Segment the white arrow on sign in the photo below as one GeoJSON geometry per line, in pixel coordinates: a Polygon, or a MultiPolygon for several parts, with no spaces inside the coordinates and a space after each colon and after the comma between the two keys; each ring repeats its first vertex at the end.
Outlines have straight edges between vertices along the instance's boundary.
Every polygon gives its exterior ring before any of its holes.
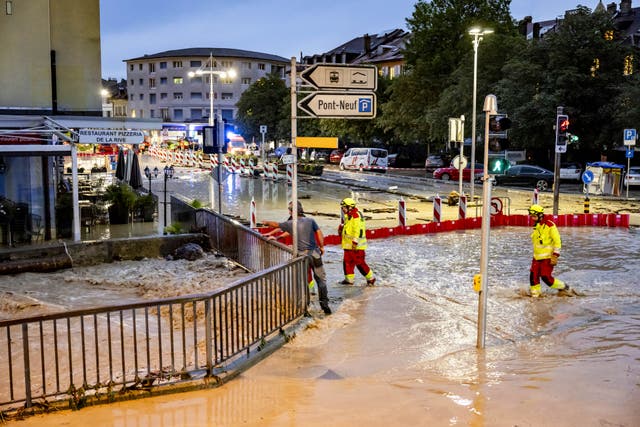
{"type": "Polygon", "coordinates": [[[375,66],[344,66],[332,64],[315,64],[301,73],[301,78],[308,83],[319,89],[347,89],[376,90],[377,86],[377,70],[375,66]]]}
{"type": "Polygon", "coordinates": [[[376,117],[376,95],[372,92],[367,93],[343,92],[326,92],[318,91],[310,94],[298,102],[298,107],[312,116],[322,118],[361,118],[366,119],[376,117]]]}

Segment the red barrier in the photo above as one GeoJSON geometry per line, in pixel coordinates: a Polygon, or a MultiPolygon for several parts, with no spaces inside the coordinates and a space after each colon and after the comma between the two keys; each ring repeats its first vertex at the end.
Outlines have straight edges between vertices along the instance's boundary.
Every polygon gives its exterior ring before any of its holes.
{"type": "Polygon", "coordinates": [[[627,229],[630,225],[630,214],[621,214],[620,217],[621,217],[620,224],[621,227],[626,227],[627,229]]]}
{"type": "Polygon", "coordinates": [[[480,228],[481,226],[481,218],[479,217],[473,217],[469,218],[464,219],[464,225],[465,229],[471,229],[480,228]]]}
{"type": "Polygon", "coordinates": [[[341,236],[337,235],[327,235],[329,236],[324,236],[324,241],[325,245],[337,245],[341,244],[341,236]]]}
{"type": "Polygon", "coordinates": [[[393,235],[399,236],[407,234],[406,233],[406,229],[407,227],[400,225],[393,228],[393,235]]]}
{"type": "Polygon", "coordinates": [[[564,226],[568,225],[567,220],[568,220],[566,215],[554,215],[552,216],[552,220],[556,225],[557,226],[564,226]]]}
{"type": "Polygon", "coordinates": [[[624,215],[612,213],[608,214],[607,223],[608,227],[620,227],[622,223],[622,216],[624,215]]]}

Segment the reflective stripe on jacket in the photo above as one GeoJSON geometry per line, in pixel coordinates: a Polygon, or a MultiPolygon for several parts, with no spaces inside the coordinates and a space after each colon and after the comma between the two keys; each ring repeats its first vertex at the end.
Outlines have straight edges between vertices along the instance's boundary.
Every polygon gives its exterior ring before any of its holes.
{"type": "Polygon", "coordinates": [[[345,217],[345,222],[341,232],[342,237],[341,242],[343,249],[352,249],[365,250],[367,246],[365,223],[364,219],[358,211],[354,207],[345,217]],[[356,248],[353,247],[353,242],[356,242],[356,248]]]}
{"type": "Polygon", "coordinates": [[[533,256],[535,260],[549,259],[555,253],[559,255],[561,247],[561,238],[555,223],[549,220],[544,220],[536,224],[531,235],[533,246],[533,256]]]}

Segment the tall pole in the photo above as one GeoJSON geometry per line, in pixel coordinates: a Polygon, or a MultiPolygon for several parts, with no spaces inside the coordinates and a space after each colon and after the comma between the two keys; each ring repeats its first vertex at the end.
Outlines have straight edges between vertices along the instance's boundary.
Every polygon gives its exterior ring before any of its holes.
{"type": "MultiPolygon", "coordinates": [[[[556,141],[554,147],[554,173],[553,196],[553,209],[552,211],[553,215],[558,215],[559,201],[559,189],[560,158],[560,154],[558,150],[558,141],[556,136],[556,141]]],[[[564,111],[564,106],[558,106],[557,108],[556,123],[556,127],[558,124],[558,120],[557,116],[562,115],[564,111]]],[[[560,131],[559,129],[556,129],[556,135],[558,135],[560,131]]]]}
{"type": "Polygon", "coordinates": [[[497,113],[497,101],[495,95],[487,95],[484,102],[485,122],[484,153],[484,160],[482,216],[481,232],[482,236],[481,241],[481,257],[480,262],[481,288],[479,294],[478,325],[477,338],[477,348],[485,348],[486,315],[486,311],[488,291],[488,258],[490,230],[490,225],[491,183],[488,166],[488,156],[489,148],[488,139],[490,115],[497,113]]]}
{"type": "MultiPolygon", "coordinates": [[[[212,53],[210,53],[209,64],[209,99],[210,97],[209,103],[210,107],[209,118],[208,122],[209,126],[214,126],[213,105],[214,92],[213,89],[213,66],[212,53]]],[[[214,179],[213,174],[210,178],[209,192],[211,209],[214,209],[214,179]]],[[[218,167],[222,167],[221,166],[220,162],[218,167]]]]}
{"type": "Polygon", "coordinates": [[[292,177],[292,221],[293,219],[292,235],[293,256],[297,257],[298,252],[297,229],[297,219],[298,215],[297,202],[297,147],[296,143],[297,135],[297,98],[296,83],[297,77],[296,73],[297,69],[296,57],[291,57],[291,79],[290,83],[291,89],[291,129],[292,153],[294,157],[292,177]]]}
{"type": "Polygon", "coordinates": [[[164,217],[163,215],[164,223],[164,228],[168,227],[167,226],[167,188],[168,170],[166,166],[165,165],[164,176],[164,217]]]}
{"type": "Polygon", "coordinates": [[[479,31],[473,34],[474,38],[473,42],[474,54],[473,77],[472,113],[472,134],[471,157],[470,184],[470,202],[474,204],[475,182],[474,170],[475,160],[476,138],[476,115],[477,93],[476,95],[477,87],[477,72],[478,50],[479,43],[481,39],[479,31]]]}

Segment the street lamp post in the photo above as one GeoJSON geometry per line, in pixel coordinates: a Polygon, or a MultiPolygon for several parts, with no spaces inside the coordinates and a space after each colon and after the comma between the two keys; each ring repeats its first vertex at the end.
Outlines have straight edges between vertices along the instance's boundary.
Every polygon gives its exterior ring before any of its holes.
{"type": "Polygon", "coordinates": [[[473,88],[472,111],[472,135],[471,158],[470,183],[470,199],[472,203],[476,200],[474,198],[475,188],[475,179],[474,175],[475,159],[476,135],[476,109],[477,99],[476,95],[477,87],[477,69],[478,47],[483,35],[494,33],[493,30],[474,27],[467,32],[474,37],[473,41],[474,55],[473,78],[473,88]]]}
{"type": "MultiPolygon", "coordinates": [[[[210,54],[208,69],[200,68],[194,72],[190,72],[187,74],[191,77],[198,75],[209,74],[209,98],[210,104],[209,121],[208,119],[209,126],[214,126],[214,106],[213,104],[214,94],[213,79],[215,74],[223,78],[233,78],[237,75],[234,69],[230,69],[226,71],[213,69],[213,56],[210,54]]],[[[224,141],[224,134],[223,123],[221,113],[217,117],[218,126],[216,130],[218,138],[218,195],[218,208],[219,214],[222,214],[221,196],[222,190],[222,145],[224,141]]],[[[210,187],[210,194],[211,208],[214,209],[213,184],[213,176],[211,176],[210,187]]]]}
{"type": "Polygon", "coordinates": [[[148,187],[150,196],[152,194],[151,183],[152,176],[153,178],[157,178],[159,171],[157,167],[155,167],[152,171],[147,165],[144,170],[144,175],[148,178],[149,182],[149,186],[148,187]]]}
{"type": "Polygon", "coordinates": [[[174,169],[173,165],[171,166],[165,166],[164,169],[164,228],[168,227],[167,226],[167,180],[172,178],[174,174],[174,169]]]}
{"type": "Polygon", "coordinates": [[[481,231],[481,236],[480,277],[481,282],[479,294],[478,324],[477,339],[477,348],[485,348],[486,313],[488,290],[488,267],[490,228],[491,206],[491,194],[492,180],[489,174],[488,163],[489,143],[488,141],[490,116],[497,113],[497,100],[495,95],[490,94],[485,97],[483,110],[485,114],[484,161],[482,216],[481,231]]]}

